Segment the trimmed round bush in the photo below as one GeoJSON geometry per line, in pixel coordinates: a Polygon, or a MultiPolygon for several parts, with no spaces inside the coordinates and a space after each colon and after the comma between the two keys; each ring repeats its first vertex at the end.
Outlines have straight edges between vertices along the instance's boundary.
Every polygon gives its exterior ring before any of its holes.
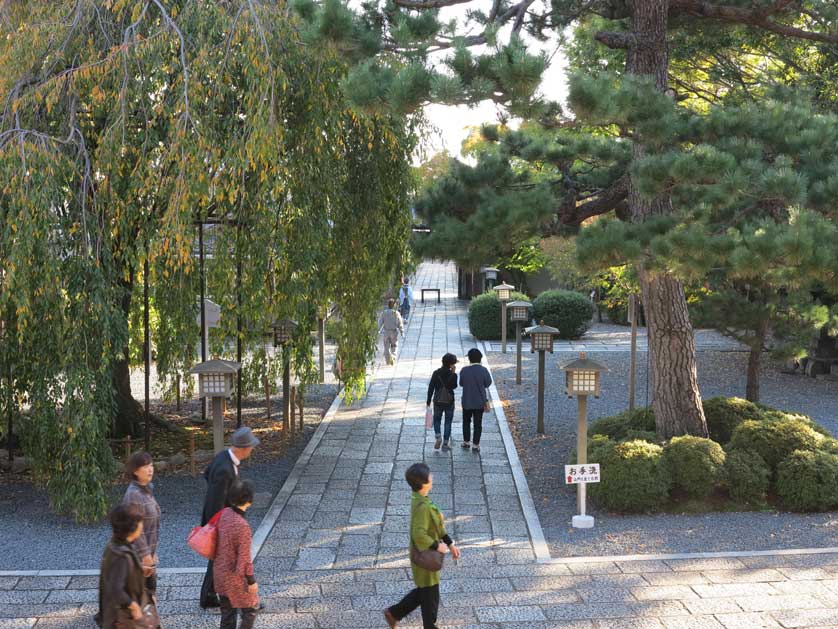
{"type": "Polygon", "coordinates": [[[731,498],[735,501],[742,504],[764,504],[769,485],[771,472],[768,466],[760,455],[753,451],[741,450],[733,450],[727,454],[724,467],[725,478],[731,498]]]}
{"type": "Polygon", "coordinates": [[[776,487],[777,494],[785,507],[795,511],[823,511],[838,507],[838,455],[829,452],[796,450],[778,464],[776,487]]]}
{"type": "Polygon", "coordinates": [[[630,431],[656,432],[655,417],[650,407],[646,407],[623,412],[616,415],[601,418],[592,423],[589,430],[590,434],[604,435],[616,441],[627,440],[630,431]]]}
{"type": "Polygon", "coordinates": [[[746,420],[734,429],[729,445],[729,450],[748,450],[756,452],[764,459],[772,471],[776,471],[778,464],[795,450],[815,451],[824,439],[823,435],[815,430],[810,423],[796,419],[782,419],[774,421],[764,421],[746,420]]]}
{"type": "Polygon", "coordinates": [[[730,441],[733,431],[738,425],[747,420],[760,420],[763,416],[763,409],[757,405],[745,399],[734,397],[715,397],[703,401],[703,407],[711,439],[724,445],[730,441]]]}
{"type": "Polygon", "coordinates": [[[555,327],[559,329],[559,337],[566,339],[578,338],[589,329],[593,315],[593,306],[588,298],[584,295],[575,291],[557,290],[547,290],[538,295],[533,302],[534,318],[539,322],[543,320],[546,325],[555,327]]]}
{"type": "Polygon", "coordinates": [[[672,438],[663,448],[662,461],[672,481],[672,486],[684,491],[690,496],[696,498],[703,498],[710,494],[722,476],[722,472],[725,461],[725,453],[719,444],[712,440],[693,436],[681,436],[672,438]]]}
{"type": "MultiPolygon", "coordinates": [[[[494,290],[472,298],[468,311],[469,330],[474,337],[483,340],[500,340],[502,335],[501,322],[501,303],[494,290]]],[[[511,310],[507,309],[508,338],[514,339],[514,325],[511,321],[511,310]]],[[[511,300],[531,301],[528,297],[521,293],[511,292],[511,300]]]]}
{"type": "Polygon", "coordinates": [[[590,484],[588,490],[597,503],[609,510],[620,512],[647,512],[656,510],[667,499],[670,483],[669,477],[661,461],[662,450],[661,446],[643,441],[636,440],[619,443],[609,442],[594,449],[597,458],[589,457],[591,461],[600,463],[601,471],[601,482],[590,484]]]}

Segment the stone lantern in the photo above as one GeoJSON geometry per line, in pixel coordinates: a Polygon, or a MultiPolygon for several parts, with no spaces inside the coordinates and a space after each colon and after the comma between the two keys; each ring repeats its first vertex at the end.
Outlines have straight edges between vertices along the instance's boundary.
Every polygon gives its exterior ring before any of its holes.
{"type": "Polygon", "coordinates": [[[511,292],[516,287],[503,283],[495,286],[493,289],[496,293],[498,299],[501,303],[502,349],[502,353],[506,354],[507,326],[507,303],[511,298],[511,292]]]}
{"type": "MultiPolygon", "coordinates": [[[[577,463],[581,465],[588,463],[587,458],[587,399],[590,394],[598,398],[600,393],[600,373],[607,371],[606,367],[593,360],[587,359],[583,351],[577,359],[565,365],[561,368],[566,373],[566,392],[569,397],[576,396],[578,401],[577,428],[577,463]]],[[[590,528],[594,526],[594,517],[586,514],[586,483],[578,483],[577,488],[577,499],[579,514],[572,517],[572,525],[576,528],[590,528]]]]}
{"type": "Polygon", "coordinates": [[[522,344],[521,325],[530,321],[530,311],[532,303],[524,301],[513,301],[506,304],[510,311],[511,319],[516,325],[516,349],[517,353],[516,360],[516,384],[521,384],[522,358],[522,344]]]}
{"type": "Polygon", "coordinates": [[[232,395],[234,378],[238,373],[241,364],[233,361],[215,359],[200,363],[191,369],[189,373],[198,375],[199,381],[199,397],[206,399],[210,399],[212,404],[213,424],[213,437],[214,449],[216,453],[223,449],[224,442],[223,437],[223,400],[232,395]]]}
{"type": "Polygon", "coordinates": [[[531,352],[538,352],[539,356],[538,367],[538,385],[537,430],[538,434],[544,434],[544,406],[545,352],[553,353],[553,337],[559,334],[559,330],[553,327],[544,325],[542,320],[539,325],[532,327],[526,329],[526,333],[530,336],[531,342],[531,352]]]}

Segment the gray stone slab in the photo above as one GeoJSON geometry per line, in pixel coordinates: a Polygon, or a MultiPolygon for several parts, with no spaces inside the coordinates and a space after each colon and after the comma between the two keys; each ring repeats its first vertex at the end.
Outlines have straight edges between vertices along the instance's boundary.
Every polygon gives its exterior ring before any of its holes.
{"type": "Polygon", "coordinates": [[[297,559],[294,565],[294,570],[315,570],[330,569],[334,562],[336,553],[333,549],[323,548],[301,548],[297,559]]]}

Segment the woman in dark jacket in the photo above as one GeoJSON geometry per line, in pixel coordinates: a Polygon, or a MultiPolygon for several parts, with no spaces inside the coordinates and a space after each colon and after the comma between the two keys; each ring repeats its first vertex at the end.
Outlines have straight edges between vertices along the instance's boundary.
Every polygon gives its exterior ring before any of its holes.
{"type": "Polygon", "coordinates": [[[108,629],[121,629],[125,627],[151,627],[158,626],[157,613],[145,589],[145,577],[140,559],[132,544],[143,534],[143,514],[135,508],[120,503],[110,514],[113,535],[104,552],[101,565],[99,591],[99,601],[101,613],[101,627],[108,629]]]}
{"type": "Polygon", "coordinates": [[[442,367],[433,372],[428,388],[427,399],[427,406],[430,407],[433,401],[433,423],[435,434],[435,442],[434,449],[438,450],[442,444],[444,450],[450,450],[451,428],[455,406],[454,401],[454,391],[458,385],[456,370],[457,356],[447,352],[442,358],[442,367]],[[445,415],[444,442],[441,427],[441,422],[443,413],[445,415]]]}

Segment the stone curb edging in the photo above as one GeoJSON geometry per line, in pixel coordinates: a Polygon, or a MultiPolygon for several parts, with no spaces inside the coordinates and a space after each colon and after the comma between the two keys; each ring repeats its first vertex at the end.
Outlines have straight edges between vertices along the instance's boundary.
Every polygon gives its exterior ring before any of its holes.
{"type": "MultiPolygon", "coordinates": [[[[495,401],[493,408],[509,462],[519,499],[530,534],[534,552],[538,563],[548,563],[552,560],[543,532],[530,490],[517,451],[503,408],[501,399],[493,376],[490,394],[495,401]]],[[[491,372],[491,368],[488,363],[488,352],[485,343],[481,342],[484,353],[484,366],[491,372]]]]}
{"type": "Polygon", "coordinates": [[[705,559],[772,556],[784,556],[830,554],[838,554],[838,547],[785,549],[754,551],[723,551],[663,554],[649,554],[602,556],[581,556],[552,558],[542,563],[557,564],[578,564],[628,562],[705,559]]]}

